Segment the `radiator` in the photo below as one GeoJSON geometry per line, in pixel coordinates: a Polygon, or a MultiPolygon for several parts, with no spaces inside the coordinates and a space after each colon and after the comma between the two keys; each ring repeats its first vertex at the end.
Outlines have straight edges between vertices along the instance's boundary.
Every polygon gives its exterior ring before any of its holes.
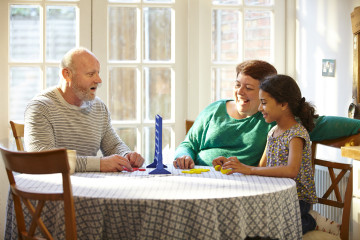
{"type": "MultiPolygon", "coordinates": [[[[316,191],[318,196],[322,196],[330,185],[331,181],[327,168],[322,166],[316,166],[315,171],[314,178],[315,176],[315,181],[316,191]]],[[[342,211],[342,209],[321,204],[314,204],[312,209],[318,212],[323,216],[327,218],[337,222],[337,223],[341,223],[342,211]]],[[[349,173],[348,172],[346,176],[345,174],[345,180],[344,178],[340,181],[339,186],[340,193],[343,200],[345,195],[346,185],[349,173]]],[[[334,193],[333,191],[330,195],[329,199],[333,200],[337,200],[334,193]]],[[[336,176],[338,173],[340,173],[335,171],[336,176]]]]}

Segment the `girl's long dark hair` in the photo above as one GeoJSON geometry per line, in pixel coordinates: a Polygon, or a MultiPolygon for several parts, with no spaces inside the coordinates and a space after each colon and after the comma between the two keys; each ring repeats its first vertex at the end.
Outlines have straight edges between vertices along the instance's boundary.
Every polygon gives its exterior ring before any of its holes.
{"type": "Polygon", "coordinates": [[[318,116],[315,112],[315,108],[311,103],[306,101],[304,97],[301,96],[301,92],[295,80],[289,76],[285,75],[275,75],[266,78],[260,85],[260,89],[268,93],[279,103],[288,103],[289,107],[291,111],[294,116],[299,118],[302,124],[309,132],[312,131],[315,126],[314,122],[314,118],[317,118],[318,116]]]}

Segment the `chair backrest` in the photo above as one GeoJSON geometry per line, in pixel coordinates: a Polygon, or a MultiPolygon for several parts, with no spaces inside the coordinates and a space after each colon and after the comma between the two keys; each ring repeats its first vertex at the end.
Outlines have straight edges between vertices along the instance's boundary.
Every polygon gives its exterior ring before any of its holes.
{"type": "Polygon", "coordinates": [[[185,125],[186,131],[186,135],[192,126],[194,122],[195,121],[187,120],[186,121],[185,125]]]}
{"type": "Polygon", "coordinates": [[[18,123],[11,121],[10,120],[10,125],[12,130],[13,136],[14,136],[18,152],[19,151],[24,151],[24,149],[23,145],[22,140],[24,136],[24,124],[18,123]]]}
{"type": "Polygon", "coordinates": [[[339,149],[344,146],[351,146],[360,145],[360,133],[348,137],[344,137],[336,139],[320,141],[316,141],[312,142],[312,162],[314,171],[316,165],[327,167],[328,172],[331,179],[331,183],[330,186],[326,186],[326,192],[321,196],[318,195],[318,200],[319,204],[323,204],[334,207],[341,208],[342,210],[342,218],[340,234],[341,239],[349,239],[349,226],[351,207],[353,185],[353,173],[351,164],[340,163],[319,159],[316,156],[317,145],[324,145],[330,147],[338,148],[339,149]],[[347,182],[346,185],[345,194],[342,195],[339,189],[339,184],[342,179],[346,179],[345,177],[349,171],[347,182]],[[332,192],[334,192],[336,200],[330,200],[329,197],[332,192]],[[339,170],[339,172],[336,176],[336,174],[339,170]]]}
{"type": "Polygon", "coordinates": [[[77,239],[76,230],[75,211],[70,176],[70,169],[66,149],[60,149],[38,152],[20,152],[10,151],[4,148],[0,147],[1,154],[3,159],[8,177],[13,198],[18,230],[19,239],[38,239],[34,237],[37,227],[46,239],[53,239],[49,231],[40,217],[42,209],[46,201],[64,201],[64,211],[65,221],[66,239],[77,239]],[[35,192],[19,187],[16,182],[13,172],[29,174],[47,174],[60,173],[62,176],[63,192],[57,193],[43,193],[35,192]],[[33,217],[31,225],[27,231],[26,227],[21,200],[33,217]],[[37,200],[37,204],[35,207],[29,200],[37,200]]]}

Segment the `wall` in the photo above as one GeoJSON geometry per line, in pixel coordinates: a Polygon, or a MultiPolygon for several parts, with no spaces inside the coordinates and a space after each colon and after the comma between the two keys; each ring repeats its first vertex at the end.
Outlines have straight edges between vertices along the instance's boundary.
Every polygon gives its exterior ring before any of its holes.
{"type": "MultiPolygon", "coordinates": [[[[8,77],[7,74],[7,58],[8,54],[7,47],[7,34],[0,34],[0,72],[2,73],[1,80],[3,84],[1,88],[0,87],[0,92],[1,112],[4,113],[8,111],[8,86],[4,83],[8,77]]],[[[3,237],[5,226],[5,209],[9,187],[7,176],[4,167],[3,161],[0,155],[0,239],[3,239],[3,237]]],[[[0,144],[6,146],[8,140],[9,124],[7,114],[0,114],[0,144]]],[[[0,22],[6,25],[8,24],[7,1],[0,1],[0,22]]]]}
{"type": "MultiPolygon", "coordinates": [[[[350,15],[355,6],[360,6],[360,0],[298,0],[296,6],[296,79],[301,89],[303,96],[315,105],[319,115],[326,115],[347,117],[348,108],[352,100],[353,59],[351,19],[350,15]],[[336,68],[335,77],[322,77],[322,59],[336,59],[336,68]]],[[[340,152],[335,149],[323,148],[319,148],[318,156],[334,160],[342,160],[340,152]]]]}
{"type": "Polygon", "coordinates": [[[302,91],[303,95],[315,105],[319,114],[322,115],[347,116],[348,107],[352,100],[352,41],[351,20],[350,15],[355,6],[360,5],[360,1],[348,0],[302,0],[297,2],[297,22],[296,69],[296,77],[302,91]],[[322,77],[322,59],[336,59],[336,70],[335,77],[322,77]]]}

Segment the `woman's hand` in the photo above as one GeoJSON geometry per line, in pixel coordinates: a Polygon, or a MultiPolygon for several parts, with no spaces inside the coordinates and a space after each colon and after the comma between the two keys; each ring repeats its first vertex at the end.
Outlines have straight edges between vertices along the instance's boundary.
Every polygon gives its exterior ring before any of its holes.
{"type": "Polygon", "coordinates": [[[214,167],[218,165],[222,166],[225,162],[229,161],[228,158],[221,156],[216,158],[212,161],[213,168],[214,167]]]}
{"type": "Polygon", "coordinates": [[[193,160],[190,156],[182,156],[173,161],[173,164],[175,168],[186,169],[190,169],[194,168],[195,164],[193,160]]]}
{"type": "Polygon", "coordinates": [[[235,172],[241,173],[246,175],[250,175],[253,167],[251,166],[246,165],[242,163],[235,157],[229,157],[225,163],[223,165],[223,169],[230,169],[232,170],[228,172],[227,175],[231,174],[235,172]]]}

